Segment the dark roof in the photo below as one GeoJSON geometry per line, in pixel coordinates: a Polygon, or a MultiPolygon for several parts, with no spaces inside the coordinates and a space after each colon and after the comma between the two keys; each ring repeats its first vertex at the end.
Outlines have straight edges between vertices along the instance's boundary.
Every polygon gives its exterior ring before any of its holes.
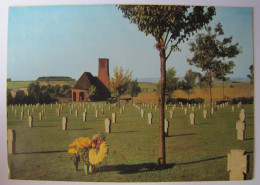
{"type": "Polygon", "coordinates": [[[90,72],[84,72],[77,82],[76,83],[72,88],[72,89],[76,89],[87,90],[93,85],[96,86],[96,81],[95,76],[94,78],[90,72]]]}

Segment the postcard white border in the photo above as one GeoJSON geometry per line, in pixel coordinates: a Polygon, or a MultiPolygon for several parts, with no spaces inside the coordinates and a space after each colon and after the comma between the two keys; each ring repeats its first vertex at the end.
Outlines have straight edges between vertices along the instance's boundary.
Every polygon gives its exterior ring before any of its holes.
{"type": "MultiPolygon", "coordinates": [[[[7,45],[8,11],[8,6],[29,6],[52,5],[61,5],[106,4],[181,4],[204,5],[226,6],[245,7],[253,7],[253,18],[254,50],[255,76],[255,149],[254,153],[255,159],[254,176],[254,180],[239,182],[217,181],[191,182],[182,182],[160,183],[161,184],[182,184],[186,185],[193,184],[207,184],[213,185],[218,184],[245,185],[249,184],[252,185],[260,183],[260,142],[258,134],[260,127],[258,123],[260,114],[258,114],[260,105],[258,94],[260,86],[258,78],[260,76],[258,71],[260,70],[259,66],[260,58],[260,0],[180,0],[110,0],[1,0],[0,3],[0,75],[0,112],[0,159],[0,184],[4,185],[72,185],[84,184],[87,182],[70,182],[38,181],[9,180],[8,177],[6,143],[6,98],[7,58],[7,45]]],[[[99,183],[90,183],[93,184],[101,184],[99,183]]],[[[141,183],[145,185],[149,183],[141,183]]]]}

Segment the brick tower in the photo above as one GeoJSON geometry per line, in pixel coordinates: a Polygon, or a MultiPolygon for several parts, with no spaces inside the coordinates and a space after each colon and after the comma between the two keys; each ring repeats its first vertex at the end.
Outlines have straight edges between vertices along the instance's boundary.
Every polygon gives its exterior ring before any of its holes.
{"type": "Polygon", "coordinates": [[[109,59],[103,58],[99,58],[99,63],[98,78],[108,89],[109,87],[109,81],[110,83],[109,74],[109,59]]]}

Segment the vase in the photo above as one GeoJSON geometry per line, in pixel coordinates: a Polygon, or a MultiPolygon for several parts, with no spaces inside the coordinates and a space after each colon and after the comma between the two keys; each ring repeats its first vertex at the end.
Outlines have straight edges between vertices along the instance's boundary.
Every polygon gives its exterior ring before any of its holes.
{"type": "Polygon", "coordinates": [[[89,165],[84,164],[84,166],[85,174],[88,175],[89,171],[89,165]]]}

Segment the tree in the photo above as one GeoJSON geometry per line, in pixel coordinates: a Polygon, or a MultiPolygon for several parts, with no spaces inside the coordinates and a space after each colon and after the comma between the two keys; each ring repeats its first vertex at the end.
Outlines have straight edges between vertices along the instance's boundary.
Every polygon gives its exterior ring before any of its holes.
{"type": "Polygon", "coordinates": [[[223,95],[223,99],[225,98],[224,89],[224,82],[228,80],[229,80],[229,78],[225,76],[228,74],[232,74],[233,72],[234,71],[230,71],[235,67],[235,63],[232,61],[227,62],[229,63],[218,63],[219,67],[218,65],[219,70],[214,73],[216,73],[216,77],[217,79],[222,80],[222,85],[223,93],[222,91],[223,95]]]}
{"type": "Polygon", "coordinates": [[[29,84],[28,91],[29,95],[35,102],[32,103],[38,103],[40,102],[41,94],[42,96],[41,89],[40,85],[38,81],[34,82],[33,82],[29,84]]]}
{"type": "Polygon", "coordinates": [[[11,92],[11,90],[9,89],[7,89],[7,105],[13,104],[13,98],[11,92]]]}
{"type": "Polygon", "coordinates": [[[159,52],[160,60],[161,83],[159,99],[159,148],[158,163],[160,167],[166,167],[165,148],[164,121],[165,115],[164,110],[165,98],[166,76],[166,62],[173,51],[177,51],[181,49],[179,49],[178,45],[196,31],[202,28],[212,20],[212,18],[215,14],[215,8],[213,7],[192,6],[158,5],[119,5],[118,7],[122,12],[124,17],[129,19],[131,23],[137,24],[139,30],[143,32],[147,35],[151,34],[154,38],[156,42],[155,46],[159,52]]]}
{"type": "Polygon", "coordinates": [[[136,78],[135,80],[131,80],[130,83],[130,92],[129,93],[132,98],[132,104],[133,102],[133,97],[137,97],[138,95],[141,91],[140,87],[138,86],[138,82],[136,78]]]}
{"type": "Polygon", "coordinates": [[[121,66],[119,70],[118,70],[117,66],[114,70],[114,77],[111,78],[110,82],[110,86],[109,86],[112,93],[118,98],[119,106],[120,108],[120,96],[124,94],[129,88],[130,83],[132,75],[132,73],[131,71],[130,73],[128,68],[124,74],[124,70],[121,66]]]}
{"type": "Polygon", "coordinates": [[[249,69],[251,74],[249,74],[246,76],[250,78],[250,83],[253,84],[254,84],[254,66],[252,65],[250,65],[249,69]]]}
{"type": "Polygon", "coordinates": [[[89,89],[89,91],[87,97],[87,98],[91,99],[95,99],[96,93],[96,86],[91,85],[89,89]]]}
{"type": "Polygon", "coordinates": [[[196,85],[196,79],[199,75],[197,72],[193,72],[191,69],[187,71],[184,77],[184,81],[183,79],[180,83],[180,89],[182,89],[188,96],[188,101],[189,99],[190,94],[192,94],[192,90],[196,85]]]}
{"type": "MultiPolygon", "coordinates": [[[[166,82],[165,91],[165,95],[169,97],[167,98],[171,98],[171,94],[176,90],[177,90],[179,86],[178,82],[178,78],[176,76],[176,71],[174,67],[170,67],[172,68],[168,68],[166,72],[166,82]]],[[[158,89],[160,93],[161,83],[161,79],[158,84],[158,89]]]]}
{"type": "Polygon", "coordinates": [[[205,73],[203,79],[207,84],[210,90],[210,109],[212,106],[212,96],[213,78],[217,78],[219,76],[224,76],[229,73],[233,73],[231,71],[234,66],[233,61],[226,61],[226,58],[233,58],[237,56],[241,51],[240,47],[238,49],[239,43],[232,44],[232,36],[227,38],[223,38],[224,32],[221,24],[220,23],[216,25],[212,34],[212,28],[208,26],[206,29],[206,33],[201,33],[196,35],[195,41],[190,43],[190,51],[193,52],[193,58],[188,59],[189,65],[194,65],[199,68],[205,73]],[[222,70],[223,66],[226,70],[222,70]]]}

